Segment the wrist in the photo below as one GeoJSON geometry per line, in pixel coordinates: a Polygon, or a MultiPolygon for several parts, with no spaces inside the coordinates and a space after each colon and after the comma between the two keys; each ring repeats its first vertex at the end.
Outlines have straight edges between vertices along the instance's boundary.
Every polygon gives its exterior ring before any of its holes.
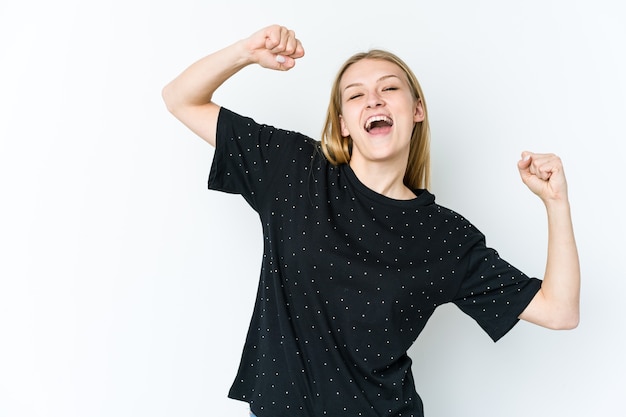
{"type": "Polygon", "coordinates": [[[549,216],[555,215],[561,216],[565,214],[569,217],[570,209],[570,204],[567,198],[560,199],[550,199],[543,201],[546,208],[547,212],[549,216]]]}

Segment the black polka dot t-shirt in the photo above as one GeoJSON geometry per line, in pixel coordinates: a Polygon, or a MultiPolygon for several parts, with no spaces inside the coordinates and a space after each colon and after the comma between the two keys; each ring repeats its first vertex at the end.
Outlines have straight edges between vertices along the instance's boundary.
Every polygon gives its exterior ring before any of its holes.
{"type": "Polygon", "coordinates": [[[333,166],[326,161],[316,141],[301,134],[261,124],[222,108],[218,119],[217,144],[209,178],[209,188],[242,195],[260,217],[265,242],[258,293],[238,372],[228,396],[247,402],[258,417],[381,417],[422,417],[422,401],[416,393],[407,352],[438,305],[451,302],[473,318],[495,342],[510,330],[540,287],[541,281],[527,276],[501,259],[496,251],[485,246],[484,235],[462,216],[435,203],[435,197],[426,190],[414,190],[417,197],[411,200],[395,200],[376,193],[361,183],[348,165],[333,166]]]}

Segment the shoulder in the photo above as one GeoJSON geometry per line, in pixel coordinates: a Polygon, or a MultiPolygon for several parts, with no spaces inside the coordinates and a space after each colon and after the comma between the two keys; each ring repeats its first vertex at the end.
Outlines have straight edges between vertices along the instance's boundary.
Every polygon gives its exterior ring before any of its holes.
{"type": "Polygon", "coordinates": [[[218,127],[218,134],[227,135],[236,132],[238,136],[259,136],[276,139],[283,138],[294,140],[297,145],[304,146],[319,147],[319,141],[297,131],[281,128],[271,124],[260,122],[251,117],[242,115],[225,107],[220,108],[218,127]]]}
{"type": "Polygon", "coordinates": [[[444,233],[453,234],[458,237],[462,236],[467,239],[483,239],[484,236],[480,230],[466,217],[457,211],[446,206],[436,203],[434,203],[431,208],[431,213],[434,220],[444,233]]]}

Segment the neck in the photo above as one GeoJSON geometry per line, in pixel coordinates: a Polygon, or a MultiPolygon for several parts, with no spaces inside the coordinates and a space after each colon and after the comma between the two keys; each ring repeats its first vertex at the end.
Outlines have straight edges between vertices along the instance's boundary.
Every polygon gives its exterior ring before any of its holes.
{"type": "Polygon", "coordinates": [[[386,163],[369,162],[365,163],[352,159],[349,164],[359,181],[372,190],[389,198],[400,200],[409,200],[416,197],[414,193],[404,184],[404,176],[406,169],[406,164],[402,165],[393,165],[386,163]]]}

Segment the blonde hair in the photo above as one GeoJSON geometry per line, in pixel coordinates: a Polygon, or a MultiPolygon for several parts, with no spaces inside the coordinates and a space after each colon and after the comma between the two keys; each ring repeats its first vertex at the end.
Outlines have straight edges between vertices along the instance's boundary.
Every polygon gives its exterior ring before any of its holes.
{"type": "Polygon", "coordinates": [[[352,150],[352,139],[348,137],[342,137],[341,130],[340,115],[342,111],[340,83],[345,71],[353,64],[365,59],[384,60],[395,64],[402,69],[407,78],[415,100],[421,100],[425,116],[423,121],[416,123],[413,129],[407,166],[404,177],[404,184],[411,189],[424,189],[430,186],[430,132],[426,105],[420,84],[412,71],[405,62],[393,53],[377,49],[355,54],[346,61],[339,71],[332,86],[331,95],[323,131],[321,137],[321,147],[325,156],[331,164],[338,165],[349,163],[352,150]]]}

